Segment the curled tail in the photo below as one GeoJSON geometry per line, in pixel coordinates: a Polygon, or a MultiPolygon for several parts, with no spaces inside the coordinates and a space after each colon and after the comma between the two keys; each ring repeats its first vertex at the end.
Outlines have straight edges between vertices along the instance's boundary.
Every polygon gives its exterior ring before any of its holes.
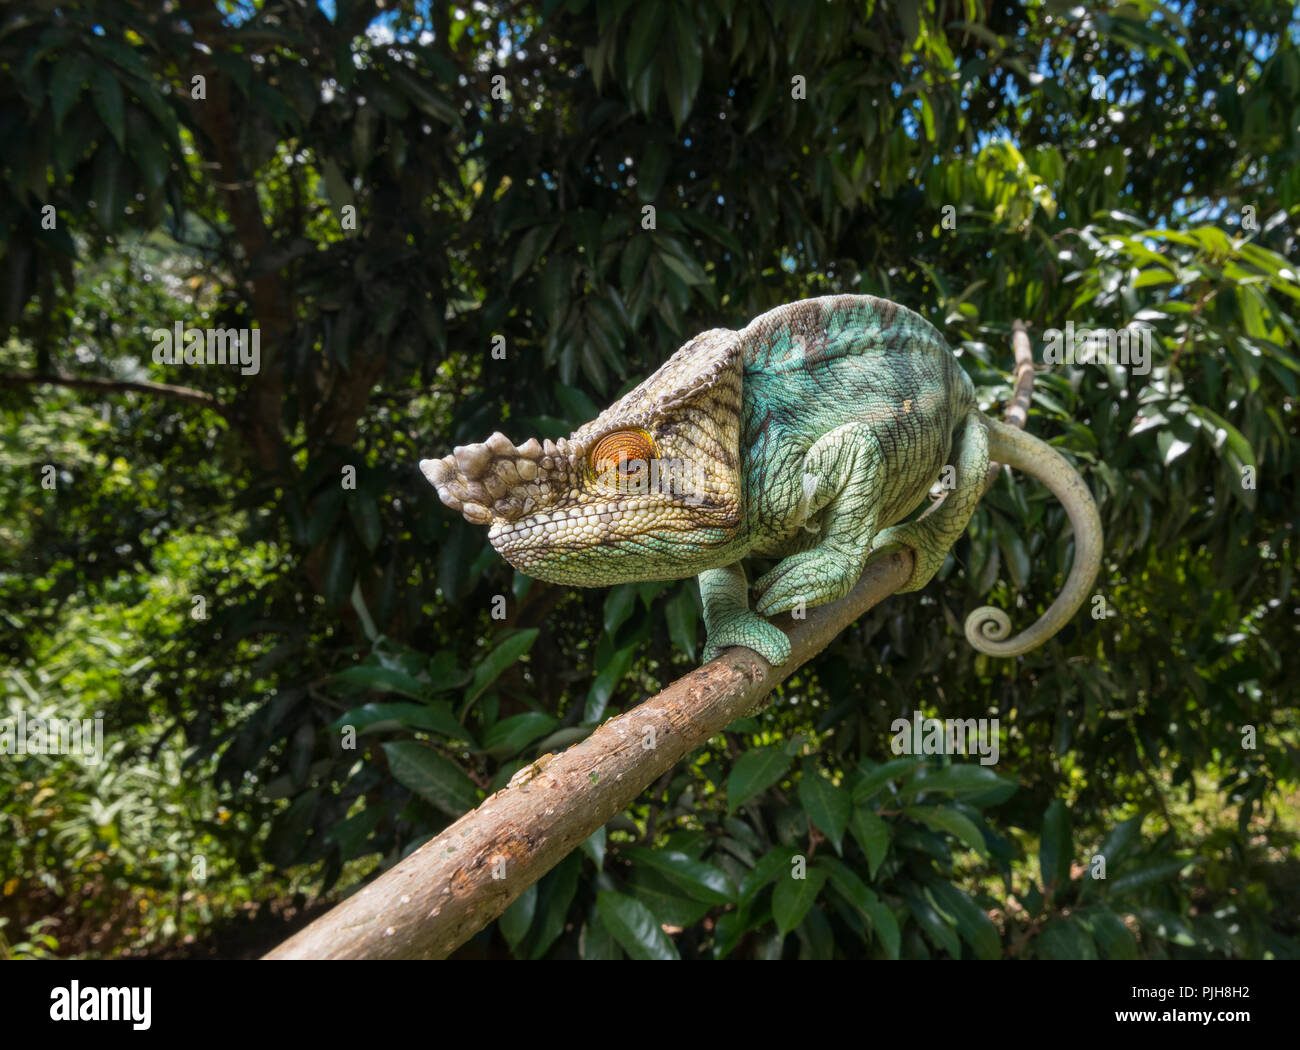
{"type": "Polygon", "coordinates": [[[971,645],[982,653],[1002,657],[1015,656],[1037,647],[1061,629],[1087,597],[1100,567],[1103,538],[1102,527],[1093,498],[1085,482],[1067,461],[1043,441],[1027,433],[986,416],[981,416],[988,432],[990,459],[1006,464],[1041,481],[1053,492],[1067,511],[1075,537],[1074,562],[1063,589],[1043,616],[1022,633],[1004,641],[1011,628],[1006,612],[991,606],[979,607],[965,620],[965,634],[971,645]]]}

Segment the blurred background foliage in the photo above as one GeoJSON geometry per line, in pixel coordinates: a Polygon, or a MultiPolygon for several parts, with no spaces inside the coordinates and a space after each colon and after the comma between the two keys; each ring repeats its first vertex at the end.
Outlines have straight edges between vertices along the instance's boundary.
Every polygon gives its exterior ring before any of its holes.
{"type": "Polygon", "coordinates": [[[415,3],[74,0],[9,7],[0,18],[0,272],[0,462],[0,715],[104,716],[107,760],[35,756],[0,759],[0,953],[16,956],[253,953],[440,830],[540,754],[561,749],[697,664],[701,629],[694,581],[579,592],[528,581],[439,503],[414,464],[501,428],[511,439],[567,434],[705,327],[737,327],[780,302],[837,291],[881,294],[921,311],[946,333],[992,412],[1009,396],[1010,325],[1152,329],[1151,369],[1059,365],[1038,375],[1029,427],[1074,459],[1097,497],[1107,534],[1100,619],[1086,613],[1040,651],[1006,662],[973,654],[958,628],[964,613],[990,599],[1025,624],[1054,597],[1072,550],[1061,508],[1025,478],[1001,479],[930,588],[882,603],[785,684],[770,707],[714,738],[558,866],[462,951],[522,957],[1290,957],[1300,955],[1297,759],[1297,278],[1293,263],[1300,188],[1300,53],[1290,5],[1257,0],[1186,3],[720,0],[415,3]],[[1001,721],[1000,762],[892,756],[890,723],[914,713],[1001,721]],[[151,330],[174,325],[261,328],[260,372],[154,364],[151,330]]]}

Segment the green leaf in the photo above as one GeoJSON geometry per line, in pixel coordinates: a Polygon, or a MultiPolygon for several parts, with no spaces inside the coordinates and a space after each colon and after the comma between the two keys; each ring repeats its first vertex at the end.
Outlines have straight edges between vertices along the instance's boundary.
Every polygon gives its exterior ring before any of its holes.
{"type": "Polygon", "coordinates": [[[1203,857],[1190,857],[1183,859],[1164,860],[1144,865],[1126,872],[1109,883],[1108,889],[1111,896],[1117,896],[1156,883],[1165,881],[1176,875],[1189,865],[1203,863],[1203,857]]]}
{"type": "Polygon", "coordinates": [[[429,686],[412,676],[390,668],[370,665],[358,665],[333,675],[332,682],[356,686],[383,692],[396,693],[413,699],[424,700],[430,691],[429,686]]]}
{"type": "Polygon", "coordinates": [[[637,597],[637,589],[635,584],[623,584],[611,588],[606,597],[604,608],[604,630],[612,636],[616,634],[619,628],[628,618],[634,610],[637,597]]]}
{"type": "Polygon", "coordinates": [[[750,135],[763,123],[770,114],[774,101],[777,96],[777,83],[774,77],[764,77],[758,90],[753,96],[749,117],[744,129],[744,135],[750,135]]]}
{"type": "Polygon", "coordinates": [[[676,947],[663,931],[648,908],[633,898],[617,892],[605,890],[597,893],[597,905],[602,922],[622,948],[635,960],[675,960],[680,958],[676,947]]]}
{"type": "Polygon", "coordinates": [[[852,833],[867,857],[870,876],[873,880],[888,851],[891,835],[890,826],[872,810],[866,806],[854,806],[851,823],[852,833]]]}
{"type": "Polygon", "coordinates": [[[498,926],[513,952],[526,935],[532,924],[537,909],[538,887],[535,882],[508,906],[498,919],[498,926]]]}
{"type": "Polygon", "coordinates": [[[626,47],[626,83],[630,91],[633,84],[646,69],[655,53],[663,44],[662,22],[665,8],[660,3],[640,4],[631,24],[626,47]]]}
{"type": "Polygon", "coordinates": [[[697,628],[699,620],[699,610],[690,584],[686,583],[680,588],[675,596],[666,603],[665,612],[670,639],[677,648],[686,654],[691,661],[695,661],[697,652],[697,628]]]}
{"type": "Polygon", "coordinates": [[[1157,432],[1157,444],[1164,465],[1168,466],[1185,453],[1192,447],[1190,438],[1181,437],[1171,429],[1157,432]]]}
{"type": "Polygon", "coordinates": [[[298,796],[290,805],[273,819],[264,848],[268,859],[278,867],[287,867],[296,862],[306,846],[306,841],[319,796],[319,789],[312,788],[298,796]]]}
{"type": "Polygon", "coordinates": [[[528,951],[528,958],[535,960],[544,955],[563,932],[567,921],[568,912],[576,893],[582,866],[581,857],[576,853],[570,853],[541,881],[538,912],[540,920],[528,951]]]}
{"type": "Polygon", "coordinates": [[[478,804],[477,788],[464,772],[450,760],[418,742],[410,741],[385,742],[382,747],[387,758],[390,771],[397,781],[452,817],[458,817],[478,804]]]}
{"type": "Polygon", "coordinates": [[[519,660],[531,648],[539,633],[538,627],[519,631],[504,640],[480,663],[474,668],[473,677],[467,692],[467,703],[471,702],[484,692],[504,671],[519,660]]]}
{"type": "Polygon", "coordinates": [[[844,863],[834,858],[821,854],[815,861],[816,866],[827,871],[833,884],[865,917],[870,918],[873,905],[879,902],[877,895],[863,883],[860,877],[844,863]]]}
{"type": "Polygon", "coordinates": [[[510,283],[516,281],[534,266],[540,257],[554,227],[549,224],[535,226],[526,232],[519,240],[510,271],[510,283]]]}
{"type": "Polygon", "coordinates": [[[835,955],[835,934],[823,910],[814,903],[796,930],[800,946],[799,959],[820,960],[832,960],[835,955]]]}
{"type": "Polygon", "coordinates": [[[852,790],[852,801],[856,804],[861,803],[872,797],[891,780],[902,779],[918,770],[924,761],[914,757],[906,757],[892,760],[869,771],[861,781],[852,790]]]}
{"type": "Polygon", "coordinates": [[[1257,466],[1254,450],[1250,443],[1238,429],[1220,415],[1202,406],[1195,405],[1190,408],[1191,413],[1200,418],[1213,434],[1216,450],[1221,456],[1225,447],[1237,461],[1233,465],[1238,471],[1241,465],[1257,466]]]}
{"type": "MultiPolygon", "coordinates": [[[[670,159],[668,150],[660,144],[651,142],[647,144],[645,151],[636,168],[636,192],[638,200],[643,203],[653,202],[661,189],[667,174],[670,159]]],[[[650,239],[643,236],[633,240],[623,252],[620,267],[620,287],[626,290],[632,285],[634,279],[640,276],[650,251],[650,239]]]]}
{"type": "Polygon", "coordinates": [[[348,597],[352,587],[354,576],[350,555],[350,546],[345,533],[337,533],[330,542],[325,559],[324,595],[327,605],[331,609],[337,608],[348,597]]]}
{"type": "Polygon", "coordinates": [[[1016,587],[1022,589],[1027,587],[1031,572],[1031,564],[1027,546],[1024,538],[1017,530],[1016,524],[998,514],[993,518],[999,546],[1016,587]]]}
{"type": "Polygon", "coordinates": [[[323,161],[321,171],[325,181],[327,195],[336,213],[342,208],[350,205],[355,206],[355,197],[351,183],[344,175],[340,166],[336,160],[330,158],[323,161]]]}
{"type": "MultiPolygon", "coordinates": [[[[631,237],[621,255],[620,262],[620,286],[626,296],[644,280],[646,275],[646,268],[652,245],[651,235],[643,231],[639,235],[631,237]]],[[[642,187],[638,181],[638,190],[642,187]]]]}
{"type": "Polygon", "coordinates": [[[349,506],[350,515],[358,534],[367,550],[373,553],[381,540],[383,532],[382,519],[377,501],[360,492],[350,493],[349,506]]]}
{"type": "Polygon", "coordinates": [[[139,109],[132,107],[126,115],[131,142],[131,157],[140,173],[144,187],[149,194],[156,194],[164,186],[170,170],[169,159],[153,126],[139,109]]]}
{"type": "Polygon", "coordinates": [[[897,959],[901,944],[900,930],[892,912],[876,894],[864,884],[853,869],[831,857],[824,855],[815,860],[819,867],[827,870],[834,886],[852,906],[868,918],[889,958],[897,959]]]}
{"type": "Polygon", "coordinates": [[[987,858],[989,854],[982,834],[974,822],[957,810],[946,806],[916,806],[904,808],[906,813],[934,830],[948,832],[965,845],[987,858]]]}
{"type": "Polygon", "coordinates": [[[561,728],[540,741],[536,746],[541,753],[552,752],[557,753],[590,736],[594,730],[590,727],[577,726],[561,728]]]}
{"type": "Polygon", "coordinates": [[[676,7],[672,10],[675,45],[670,49],[677,71],[675,86],[666,77],[665,86],[676,126],[680,128],[689,115],[701,83],[703,68],[703,40],[700,28],[691,21],[684,8],[676,7]]]}
{"type": "Polygon", "coordinates": [[[835,785],[828,779],[811,767],[805,768],[799,784],[799,797],[801,805],[812,821],[830,840],[838,853],[842,853],[842,842],[844,833],[848,825],[852,805],[849,791],[835,785]]]}
{"type": "Polygon", "coordinates": [[[994,773],[988,767],[976,764],[956,764],[937,770],[928,770],[924,776],[919,776],[900,789],[900,794],[905,800],[923,792],[942,792],[959,798],[983,795],[992,791],[1004,792],[1003,798],[1007,797],[1017,789],[1015,782],[1003,778],[994,773]]]}
{"type": "Polygon", "coordinates": [[[881,901],[877,900],[869,904],[867,910],[876,933],[890,960],[900,959],[901,943],[901,932],[897,920],[892,911],[881,901]]]}
{"type": "Polygon", "coordinates": [[[124,96],[117,78],[108,66],[98,65],[91,69],[90,79],[92,96],[95,107],[117,146],[119,150],[125,150],[125,111],[124,96]]]}
{"type": "Polygon", "coordinates": [[[461,118],[455,106],[417,75],[390,64],[386,68],[390,77],[399,84],[412,104],[423,113],[443,123],[453,126],[460,126],[461,118]]]}
{"type": "Polygon", "coordinates": [[[1139,956],[1137,941],[1121,917],[1113,912],[1101,911],[1090,913],[1080,919],[1090,931],[1101,951],[1107,959],[1134,960],[1139,956]]]}
{"type": "Polygon", "coordinates": [[[945,951],[955,959],[961,959],[961,945],[955,930],[944,919],[930,901],[926,899],[915,889],[908,893],[908,904],[910,912],[929,940],[936,948],[945,951]]]}
{"type": "Polygon", "coordinates": [[[791,764],[791,758],[778,748],[761,748],[746,752],[737,760],[728,777],[727,786],[728,812],[733,813],[747,801],[779,781],[787,772],[791,764]]]}
{"type": "Polygon", "coordinates": [[[1081,924],[1072,917],[1061,920],[1054,920],[1047,925],[1033,943],[1036,953],[1043,958],[1057,960],[1097,960],[1097,951],[1091,937],[1081,924]]]}
{"type": "Polygon", "coordinates": [[[733,902],[736,897],[736,891],[726,873],[711,864],[693,859],[681,852],[653,849],[631,846],[620,847],[619,855],[657,870],[694,899],[712,904],[725,904],[733,902]]]}
{"type": "Polygon", "coordinates": [[[783,877],[778,878],[772,900],[773,915],[782,937],[798,926],[818,896],[828,876],[826,869],[814,867],[806,873],[806,877],[801,879],[795,878],[788,873],[783,877]]]}
{"type": "Polygon", "coordinates": [[[671,253],[664,251],[659,251],[658,257],[668,269],[678,276],[681,280],[689,286],[701,285],[707,283],[707,277],[694,260],[687,261],[671,253]]]}
{"type": "Polygon", "coordinates": [[[1073,858],[1073,837],[1068,812],[1062,800],[1054,799],[1049,805],[1045,813],[1040,843],[1039,856],[1044,894],[1050,896],[1054,891],[1058,892],[1069,883],[1071,862],[1073,858]]]}
{"type": "Polygon", "coordinates": [[[1135,844],[1139,841],[1145,814],[1139,814],[1114,826],[1104,839],[1097,852],[1105,859],[1108,870],[1112,870],[1126,858],[1135,844]]]}
{"type": "Polygon", "coordinates": [[[744,909],[727,912],[718,917],[714,932],[714,959],[725,959],[744,935],[758,924],[752,921],[744,909]]]}
{"type": "Polygon", "coordinates": [[[1138,908],[1135,913],[1141,921],[1145,933],[1185,947],[1196,947],[1198,943],[1196,934],[1180,916],[1164,909],[1150,908],[1138,908]]]}
{"type": "Polygon", "coordinates": [[[579,845],[585,854],[591,858],[598,871],[602,871],[606,848],[607,832],[603,825],[601,826],[579,845]]]}
{"type": "Polygon", "coordinates": [[[112,231],[119,227],[123,218],[123,209],[128,190],[124,173],[124,159],[120,150],[111,142],[101,142],[96,151],[92,166],[92,195],[96,205],[96,219],[105,230],[112,231]]]}
{"type": "Polygon", "coordinates": [[[465,684],[470,678],[470,673],[459,668],[456,653],[446,648],[435,653],[428,662],[428,671],[431,681],[431,688],[435,692],[457,688],[465,684]]]}
{"type": "Polygon", "coordinates": [[[483,738],[483,749],[500,757],[512,756],[534,741],[548,734],[558,726],[560,720],[543,712],[527,712],[498,721],[485,731],[483,738]]]}
{"type": "Polygon", "coordinates": [[[55,66],[50,78],[49,93],[54,121],[54,129],[57,135],[61,129],[64,118],[71,110],[83,88],[85,80],[84,70],[86,64],[83,56],[69,53],[62,56],[55,66]]]}
{"type": "Polygon", "coordinates": [[[342,489],[332,488],[321,495],[314,501],[306,527],[306,539],[308,544],[313,547],[319,544],[326,538],[338,517],[344,502],[345,494],[342,489]]]}
{"type": "Polygon", "coordinates": [[[780,875],[789,873],[794,859],[800,852],[793,847],[777,846],[763,855],[753,869],[744,879],[740,887],[739,898],[742,904],[746,903],[761,889],[780,875]]]}
{"type": "Polygon", "coordinates": [[[359,856],[367,840],[385,814],[387,808],[382,804],[368,806],[335,826],[326,836],[326,841],[337,845],[340,857],[344,860],[354,859],[359,856]]]}
{"type": "Polygon", "coordinates": [[[922,33],[922,27],[917,4],[914,0],[904,0],[898,6],[897,11],[903,34],[901,43],[910,51],[920,40],[922,33]]]}
{"type": "Polygon", "coordinates": [[[599,722],[603,715],[614,690],[630,668],[639,648],[639,643],[633,643],[616,652],[601,670],[594,681],[589,691],[584,712],[584,722],[590,725],[599,722]]]}
{"type": "Polygon", "coordinates": [[[438,702],[424,704],[402,703],[369,703],[350,710],[331,723],[331,728],[338,731],[345,725],[352,725],[358,734],[372,733],[404,728],[435,732],[474,744],[473,735],[463,726],[457,722],[448,705],[438,702]]]}
{"type": "MultiPolygon", "coordinates": [[[[574,266],[567,257],[552,253],[542,271],[539,288],[543,312],[549,329],[557,329],[563,321],[569,301],[570,285],[574,266]]],[[[566,404],[566,412],[575,424],[594,417],[597,412],[587,415],[574,413],[566,404]]],[[[556,388],[571,391],[576,389],[557,383],[556,388]]],[[[601,935],[607,937],[607,933],[601,935]]]]}
{"type": "Polygon", "coordinates": [[[647,907],[660,925],[687,927],[696,925],[715,906],[687,897],[677,885],[650,867],[634,866],[627,881],[626,891],[647,907]]]}
{"type": "Polygon", "coordinates": [[[984,910],[962,890],[952,884],[944,882],[931,882],[926,887],[938,905],[955,917],[958,932],[981,960],[1000,959],[1002,952],[1001,939],[997,929],[984,910]]]}
{"type": "Polygon", "coordinates": [[[678,56],[670,54],[664,57],[660,67],[662,75],[664,92],[672,118],[674,129],[680,131],[690,111],[692,99],[688,92],[688,84],[681,68],[678,56]]]}
{"type": "Polygon", "coordinates": [[[617,942],[603,924],[597,910],[593,909],[588,921],[584,924],[579,937],[579,951],[583,960],[619,960],[625,957],[617,942]]]}

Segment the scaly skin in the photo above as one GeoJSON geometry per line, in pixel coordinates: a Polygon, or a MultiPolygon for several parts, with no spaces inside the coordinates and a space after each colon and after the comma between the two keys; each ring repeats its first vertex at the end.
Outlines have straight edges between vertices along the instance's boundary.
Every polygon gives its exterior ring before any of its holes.
{"type": "Polygon", "coordinates": [[[419,465],[444,502],[474,523],[489,524],[492,545],[516,568],[539,579],[581,586],[603,585],[699,575],[707,630],[706,661],[733,644],[748,646],[776,665],[790,658],[789,639],[763,617],[838,600],[850,590],[871,554],[898,545],[914,552],[914,569],[903,591],[919,590],[936,574],[981,497],[990,455],[1047,483],[1069,512],[1076,539],[1075,561],[1064,590],[1042,619],[1021,635],[1002,642],[1010,623],[1000,609],[980,608],[967,619],[966,637],[978,650],[1007,657],[1033,648],[1060,629],[1085,598],[1098,569],[1103,536],[1088,488],[1065,460],[1038,439],[990,419],[977,410],[972,385],[935,328],[918,315],[885,299],[844,295],[802,301],[774,309],[738,332],[717,328],[694,338],[647,380],[565,441],[514,445],[501,434],[419,465]],[[901,525],[950,463],[956,483],[932,514],[901,525]],[[751,554],[780,561],[754,583],[756,610],[750,610],[742,559],[751,554]]]}

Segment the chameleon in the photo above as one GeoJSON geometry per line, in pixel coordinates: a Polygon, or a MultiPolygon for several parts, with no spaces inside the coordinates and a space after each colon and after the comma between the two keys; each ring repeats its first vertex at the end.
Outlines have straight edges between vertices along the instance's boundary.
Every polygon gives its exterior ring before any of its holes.
{"type": "Polygon", "coordinates": [[[871,556],[905,548],[913,553],[912,569],[900,592],[919,591],[939,570],[983,494],[990,457],[1046,483],[1068,512],[1075,541],[1074,561],[1062,590],[1040,619],[1012,638],[1007,613],[987,605],[965,619],[965,637],[977,650],[998,657],[1012,657],[1040,645],[1066,624],[1086,598],[1100,566],[1103,539],[1100,519],[1087,484],[1064,458],[1042,440],[981,413],[970,379],[937,329],[914,311],[888,300],[866,295],[835,295],[782,304],[740,329],[705,330],[681,347],[652,375],[566,439],[513,443],[500,432],[418,465],[443,502],[472,523],[488,525],[490,543],[515,569],[546,582],[591,587],[698,576],[706,633],[705,662],[732,646],[747,646],[776,666],[791,658],[790,639],[767,617],[836,601],[849,593],[871,556]],[[752,609],[743,558],[776,559],[775,566],[754,581],[752,609]],[[916,520],[906,520],[927,498],[944,472],[945,496],[916,520]]]}

